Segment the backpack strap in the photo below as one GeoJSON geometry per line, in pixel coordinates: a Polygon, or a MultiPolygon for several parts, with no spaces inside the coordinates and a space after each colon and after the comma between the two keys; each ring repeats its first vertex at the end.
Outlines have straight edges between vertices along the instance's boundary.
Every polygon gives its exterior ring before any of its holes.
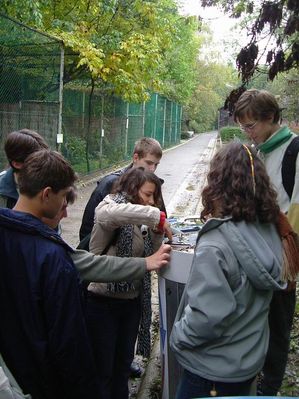
{"type": "Polygon", "coordinates": [[[281,172],[282,174],[282,182],[285,190],[290,198],[292,197],[293,189],[295,181],[296,165],[297,156],[299,151],[299,136],[296,136],[291,142],[288,146],[283,156],[281,172]]]}

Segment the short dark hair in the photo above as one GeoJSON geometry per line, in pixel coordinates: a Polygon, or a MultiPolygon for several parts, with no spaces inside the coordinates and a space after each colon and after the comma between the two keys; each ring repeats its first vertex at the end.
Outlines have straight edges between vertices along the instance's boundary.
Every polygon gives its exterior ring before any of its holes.
{"type": "Polygon", "coordinates": [[[35,152],[28,156],[25,161],[22,169],[19,171],[18,182],[20,193],[32,198],[37,195],[40,191],[47,187],[51,187],[54,193],[56,193],[68,187],[73,186],[77,178],[75,173],[71,166],[59,152],[44,149],[35,152]]]}
{"type": "Polygon", "coordinates": [[[133,154],[137,154],[139,158],[145,158],[147,154],[151,154],[156,156],[157,158],[161,158],[162,156],[162,149],[160,143],[155,139],[147,137],[144,137],[135,142],[133,153],[133,154]]]}
{"type": "Polygon", "coordinates": [[[269,222],[276,223],[279,213],[279,209],[276,192],[272,186],[264,165],[254,149],[248,146],[245,148],[243,144],[237,141],[233,141],[223,146],[212,159],[207,177],[207,186],[203,189],[202,196],[203,209],[201,215],[203,219],[207,219],[209,215],[219,217],[232,216],[234,221],[240,221],[253,222],[257,220],[263,223],[269,222]],[[253,166],[254,174],[253,180],[251,166],[253,166]],[[252,163],[248,152],[250,152],[252,159],[252,163]]]}
{"type": "Polygon", "coordinates": [[[22,129],[20,130],[11,132],[8,135],[5,142],[4,149],[7,158],[11,166],[12,161],[20,162],[24,162],[27,157],[34,152],[43,149],[47,149],[49,148],[45,140],[36,132],[32,130],[26,129],[22,129]]]}
{"type": "Polygon", "coordinates": [[[162,202],[161,183],[158,177],[153,173],[144,169],[142,166],[137,168],[132,168],[121,176],[117,181],[114,186],[112,192],[117,193],[125,192],[130,202],[136,204],[140,204],[140,200],[138,192],[144,183],[150,182],[155,184],[154,201],[156,206],[160,208],[162,202]]]}
{"type": "Polygon", "coordinates": [[[277,101],[274,95],[264,90],[250,89],[242,94],[237,102],[235,106],[234,115],[234,121],[237,122],[246,116],[255,120],[265,121],[273,116],[273,122],[278,123],[280,119],[280,109],[277,101]]]}

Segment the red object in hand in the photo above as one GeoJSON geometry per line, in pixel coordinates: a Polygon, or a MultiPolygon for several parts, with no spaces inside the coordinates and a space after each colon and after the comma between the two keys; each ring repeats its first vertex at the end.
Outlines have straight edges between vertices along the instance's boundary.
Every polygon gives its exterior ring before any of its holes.
{"type": "Polygon", "coordinates": [[[161,211],[160,214],[160,220],[158,226],[157,224],[157,229],[161,231],[161,232],[165,231],[163,229],[165,221],[166,221],[166,216],[165,212],[161,211]]]}

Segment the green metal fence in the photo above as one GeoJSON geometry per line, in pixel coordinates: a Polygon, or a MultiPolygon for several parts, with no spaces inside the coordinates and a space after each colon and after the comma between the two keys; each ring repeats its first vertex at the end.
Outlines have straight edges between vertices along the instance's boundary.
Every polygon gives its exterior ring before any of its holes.
{"type": "MultiPolygon", "coordinates": [[[[54,39],[29,28],[15,21],[0,15],[0,140],[2,144],[8,132],[25,127],[40,131],[51,146],[55,147],[57,133],[59,129],[59,119],[60,95],[62,86],[60,74],[63,50],[60,42],[54,39]]],[[[1,152],[0,161],[3,166],[4,160],[3,151],[1,152]]]]}
{"type": "MultiPolygon", "coordinates": [[[[63,68],[74,62],[74,55],[67,51],[65,55],[62,43],[51,37],[36,31],[0,14],[0,145],[2,149],[6,137],[9,132],[23,128],[35,129],[43,136],[52,148],[61,151],[78,172],[84,173],[109,167],[116,163],[130,159],[136,141],[143,136],[156,138],[164,148],[172,146],[180,141],[181,123],[181,106],[155,93],[153,94],[148,102],[139,104],[127,103],[116,97],[104,95],[96,89],[92,90],[85,82],[79,80],[63,84],[63,68]]],[[[4,152],[0,149],[0,169],[7,165],[4,152]]]]}
{"type": "Polygon", "coordinates": [[[65,88],[63,95],[62,129],[64,136],[64,142],[61,148],[63,153],[72,163],[78,172],[87,173],[96,169],[107,168],[114,164],[131,158],[135,142],[140,138],[144,136],[155,138],[160,142],[163,148],[171,147],[180,141],[181,107],[176,104],[157,94],[153,94],[149,102],[138,104],[124,102],[119,98],[111,96],[102,96],[98,94],[93,94],[90,100],[90,91],[81,91],[65,88]]]}

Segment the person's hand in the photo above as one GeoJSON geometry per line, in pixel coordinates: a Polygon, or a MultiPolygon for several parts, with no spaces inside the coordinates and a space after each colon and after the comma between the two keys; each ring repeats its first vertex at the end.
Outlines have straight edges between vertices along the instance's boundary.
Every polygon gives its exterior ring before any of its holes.
{"type": "Polygon", "coordinates": [[[145,258],[146,262],[146,267],[148,271],[153,271],[158,270],[169,263],[170,259],[171,246],[167,244],[162,244],[158,251],[157,251],[152,255],[150,256],[145,258]]]}
{"type": "Polygon", "coordinates": [[[170,241],[172,241],[173,234],[171,228],[171,227],[168,221],[166,220],[164,223],[163,227],[163,231],[165,235],[168,239],[170,241]]]}

